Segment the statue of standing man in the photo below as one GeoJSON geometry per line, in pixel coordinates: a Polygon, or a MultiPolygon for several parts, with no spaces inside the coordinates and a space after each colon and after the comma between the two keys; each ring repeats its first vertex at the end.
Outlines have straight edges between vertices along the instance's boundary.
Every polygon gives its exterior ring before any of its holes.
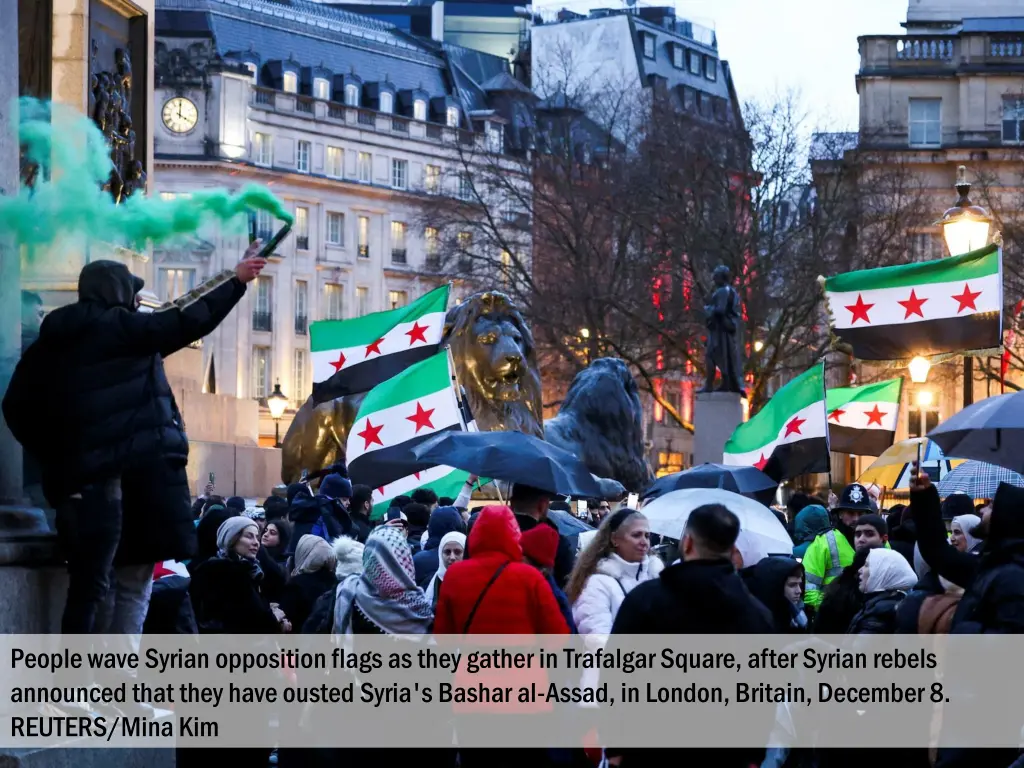
{"type": "Polygon", "coordinates": [[[717,391],[732,392],[746,395],[741,383],[741,368],[739,359],[737,334],[740,317],[740,299],[738,293],[731,285],[731,275],[728,267],[721,265],[713,271],[713,279],[716,286],[705,308],[708,333],[705,354],[706,381],[702,392],[714,392],[715,370],[721,371],[722,381],[717,391]]]}

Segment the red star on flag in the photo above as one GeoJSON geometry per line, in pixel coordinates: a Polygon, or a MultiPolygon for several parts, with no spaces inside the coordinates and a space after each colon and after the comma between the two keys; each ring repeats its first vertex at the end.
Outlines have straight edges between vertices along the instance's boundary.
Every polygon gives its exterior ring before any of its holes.
{"type": "Polygon", "coordinates": [[[868,418],[867,425],[876,424],[882,427],[882,418],[888,414],[881,412],[877,404],[876,403],[873,410],[865,413],[868,418]]]}
{"type": "Polygon", "coordinates": [[[346,359],[343,352],[339,352],[339,356],[338,360],[330,363],[334,367],[336,372],[337,372],[345,365],[346,359]]]}
{"type": "Polygon", "coordinates": [[[433,425],[431,421],[431,417],[435,410],[434,408],[427,410],[423,408],[420,402],[416,402],[416,413],[406,419],[416,424],[416,435],[423,428],[427,428],[434,429],[433,425]]]}
{"type": "Polygon", "coordinates": [[[846,308],[852,313],[851,324],[855,323],[859,318],[867,323],[871,322],[867,312],[875,305],[864,302],[861,294],[858,294],[857,300],[854,305],[846,305],[846,308]]]}
{"type": "Polygon", "coordinates": [[[356,434],[365,440],[364,450],[368,449],[371,445],[375,443],[382,446],[384,445],[379,435],[383,427],[383,423],[375,427],[371,423],[367,418],[366,426],[362,432],[356,434]]]}
{"type": "Polygon", "coordinates": [[[419,325],[417,320],[411,330],[404,333],[410,337],[410,347],[417,341],[420,341],[426,344],[425,332],[429,327],[419,325]]]}
{"type": "Polygon", "coordinates": [[[915,314],[923,318],[923,314],[920,307],[929,300],[926,298],[918,298],[914,289],[912,289],[910,296],[907,300],[899,300],[898,303],[902,305],[906,311],[904,319],[908,319],[915,314]]]}
{"type": "Polygon", "coordinates": [[[414,475],[417,480],[420,480],[420,477],[421,473],[419,472],[414,472],[414,475]]]}
{"type": "Polygon", "coordinates": [[[959,303],[958,314],[965,309],[969,309],[976,310],[975,300],[980,296],[981,291],[975,292],[970,292],[969,284],[965,283],[964,292],[959,295],[954,295],[951,297],[959,303]]]}
{"type": "Polygon", "coordinates": [[[783,437],[787,437],[792,434],[802,435],[800,428],[806,421],[806,419],[801,419],[795,416],[791,421],[786,424],[786,431],[783,437]]]}
{"type": "Polygon", "coordinates": [[[377,488],[377,491],[382,497],[384,493],[384,486],[381,486],[377,488]]]}
{"type": "Polygon", "coordinates": [[[366,346],[366,357],[368,358],[372,353],[381,354],[380,345],[384,340],[384,337],[379,338],[371,344],[366,346]]]}
{"type": "Polygon", "coordinates": [[[829,413],[828,419],[834,420],[838,424],[841,416],[845,414],[845,411],[838,408],[829,413]]]}
{"type": "Polygon", "coordinates": [[[763,470],[768,462],[763,453],[761,453],[760,458],[757,462],[755,462],[753,466],[759,470],[763,470]]]}

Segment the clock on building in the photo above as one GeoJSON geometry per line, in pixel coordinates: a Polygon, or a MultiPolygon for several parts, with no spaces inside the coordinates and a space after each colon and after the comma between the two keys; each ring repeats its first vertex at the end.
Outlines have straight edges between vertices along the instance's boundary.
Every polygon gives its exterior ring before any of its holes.
{"type": "Polygon", "coordinates": [[[177,133],[187,133],[195,127],[198,119],[198,109],[192,101],[184,97],[175,97],[168,100],[165,104],[162,111],[162,118],[165,125],[170,131],[177,133]]]}

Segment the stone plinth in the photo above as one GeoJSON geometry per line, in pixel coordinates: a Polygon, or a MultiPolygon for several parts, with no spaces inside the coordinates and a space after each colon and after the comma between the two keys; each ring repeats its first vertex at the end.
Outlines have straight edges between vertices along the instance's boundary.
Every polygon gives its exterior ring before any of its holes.
{"type": "Polygon", "coordinates": [[[225,496],[237,495],[250,498],[254,497],[262,499],[271,494],[273,488],[280,483],[281,471],[281,449],[190,440],[190,453],[187,471],[191,492],[196,496],[202,493],[211,472],[215,475],[214,485],[217,494],[225,496]]]}
{"type": "Polygon", "coordinates": [[[735,429],[743,421],[743,412],[742,397],[737,393],[723,392],[697,393],[694,409],[694,467],[704,463],[721,463],[725,444],[735,429]]]}

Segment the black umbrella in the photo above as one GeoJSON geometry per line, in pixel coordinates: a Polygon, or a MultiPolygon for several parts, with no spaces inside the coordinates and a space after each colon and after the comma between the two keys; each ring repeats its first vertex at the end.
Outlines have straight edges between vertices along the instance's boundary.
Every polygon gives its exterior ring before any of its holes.
{"type": "MultiPolygon", "coordinates": [[[[574,455],[541,439],[519,432],[489,431],[484,432],[445,432],[427,440],[412,449],[412,453],[418,460],[434,464],[451,466],[477,475],[527,485],[564,496],[601,498],[610,481],[597,479],[574,455]]],[[[614,483],[620,496],[624,491],[621,485],[614,483]]]]}
{"type": "Polygon", "coordinates": [[[753,466],[738,466],[706,463],[680,472],[661,477],[644,493],[644,498],[648,500],[656,498],[675,490],[694,488],[716,488],[735,492],[768,505],[774,496],[778,484],[764,473],[753,466]]]}
{"type": "Polygon", "coordinates": [[[547,515],[548,519],[555,524],[561,536],[571,537],[583,532],[596,530],[595,528],[564,510],[549,509],[547,515]]]}
{"type": "Polygon", "coordinates": [[[942,423],[926,436],[941,447],[946,456],[975,460],[997,465],[1024,474],[1024,390],[987,398],[965,408],[942,423]]]}

